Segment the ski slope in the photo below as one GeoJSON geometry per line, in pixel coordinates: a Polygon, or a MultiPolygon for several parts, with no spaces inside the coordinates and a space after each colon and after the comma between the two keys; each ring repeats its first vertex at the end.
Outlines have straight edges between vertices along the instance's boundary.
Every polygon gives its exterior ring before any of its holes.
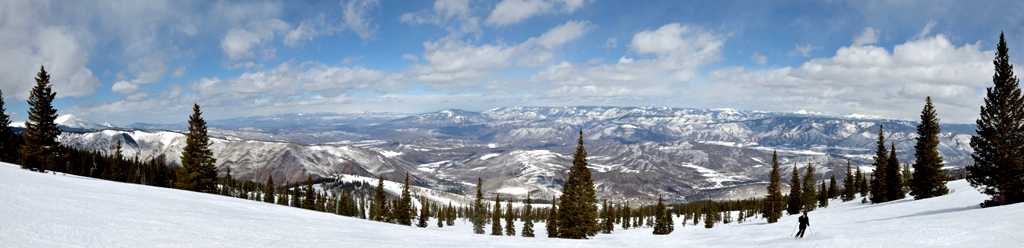
{"type": "MultiPolygon", "coordinates": [[[[30,172],[10,164],[0,163],[0,245],[6,247],[392,247],[669,247],[690,246],[739,247],[1024,247],[1024,204],[982,209],[977,205],[988,197],[978,193],[963,180],[949,183],[952,193],[946,196],[918,201],[907,199],[881,204],[861,204],[859,200],[845,203],[833,200],[828,207],[810,213],[811,226],[805,238],[799,240],[789,237],[796,224],[796,216],[784,216],[779,223],[768,224],[762,219],[719,226],[711,229],[691,225],[681,226],[677,217],[675,233],[654,237],[650,228],[616,230],[614,234],[598,235],[591,240],[566,240],[545,238],[544,223],[534,225],[537,238],[473,235],[471,225],[460,219],[451,227],[438,228],[433,219],[427,229],[374,222],[288,207],[214,195],[106,181],[59,174],[30,172]]],[[[521,232],[523,222],[517,222],[517,232],[521,232]]]]}

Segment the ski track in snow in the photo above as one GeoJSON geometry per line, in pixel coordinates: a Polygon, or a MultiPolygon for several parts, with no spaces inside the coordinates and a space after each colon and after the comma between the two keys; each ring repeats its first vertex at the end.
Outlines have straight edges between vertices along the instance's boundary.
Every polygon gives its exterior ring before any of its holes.
{"type": "MultiPolygon", "coordinates": [[[[374,222],[319,212],[216,195],[106,181],[67,175],[31,172],[10,164],[0,164],[0,246],[15,247],[330,247],[342,246],[369,247],[674,247],[682,246],[715,247],[1024,247],[1024,203],[983,209],[977,205],[989,197],[979,193],[962,180],[948,183],[952,193],[946,196],[916,201],[909,198],[881,204],[861,204],[859,199],[849,202],[831,201],[829,207],[810,212],[811,224],[805,239],[797,240],[789,236],[797,223],[796,216],[783,216],[779,223],[768,224],[762,219],[717,226],[711,229],[691,225],[681,226],[677,217],[675,231],[669,235],[653,236],[650,228],[622,230],[617,226],[614,234],[599,234],[591,240],[547,239],[543,221],[535,225],[536,238],[478,235],[472,234],[472,225],[457,219],[455,226],[438,227],[433,219],[427,229],[374,222]]],[[[388,182],[385,187],[391,192],[400,191],[399,183],[388,182]]],[[[521,229],[523,222],[516,222],[517,229],[521,229]]],[[[370,180],[370,178],[351,178],[351,180],[370,180]]]]}

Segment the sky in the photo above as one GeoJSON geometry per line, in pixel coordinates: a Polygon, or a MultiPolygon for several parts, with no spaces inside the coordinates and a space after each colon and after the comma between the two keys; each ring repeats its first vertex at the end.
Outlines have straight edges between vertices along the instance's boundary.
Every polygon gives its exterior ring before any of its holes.
{"type": "Polygon", "coordinates": [[[0,2],[0,83],[7,114],[16,122],[27,119],[27,96],[42,65],[51,76],[58,113],[119,125],[134,123],[178,123],[186,121],[194,103],[200,105],[207,120],[288,113],[382,111],[404,113],[421,113],[449,109],[480,111],[497,107],[528,106],[639,106],[777,111],[918,120],[926,98],[931,96],[942,123],[974,123],[992,78],[994,50],[1001,32],[1005,32],[1012,64],[1024,62],[1024,2],[1016,1],[662,1],[524,0],[477,1],[467,0],[408,1],[370,0],[313,1],[74,1],[16,0],[0,2]]]}

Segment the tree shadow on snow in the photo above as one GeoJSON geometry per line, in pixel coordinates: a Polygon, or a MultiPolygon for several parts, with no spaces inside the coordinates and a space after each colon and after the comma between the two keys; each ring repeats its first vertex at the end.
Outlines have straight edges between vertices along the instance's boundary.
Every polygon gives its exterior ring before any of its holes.
{"type": "Polygon", "coordinates": [[[943,209],[936,210],[924,211],[912,214],[887,218],[880,219],[866,220],[860,222],[882,221],[885,220],[900,219],[919,216],[923,216],[939,214],[958,212],[963,211],[976,209],[980,209],[980,205],[969,205],[967,206],[959,207],[943,209]]]}

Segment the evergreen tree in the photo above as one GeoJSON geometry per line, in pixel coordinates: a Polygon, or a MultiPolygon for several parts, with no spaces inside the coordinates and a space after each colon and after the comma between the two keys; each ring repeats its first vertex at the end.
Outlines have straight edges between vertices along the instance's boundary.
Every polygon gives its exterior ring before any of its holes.
{"type": "Polygon", "coordinates": [[[533,222],[533,216],[532,203],[530,194],[528,194],[525,204],[523,215],[523,219],[524,223],[522,233],[522,237],[534,237],[533,222]]]}
{"type": "MultiPolygon", "coordinates": [[[[910,164],[904,163],[901,172],[901,174],[903,177],[902,183],[904,191],[905,192],[909,193],[910,191],[910,187],[913,181],[913,175],[910,169],[910,164]]],[[[944,172],[943,175],[945,175],[944,172]]]]}
{"type": "Polygon", "coordinates": [[[1009,62],[1008,49],[1003,35],[1001,32],[997,50],[996,57],[993,61],[995,68],[993,79],[994,86],[986,88],[987,93],[977,121],[977,135],[972,137],[970,144],[974,151],[972,155],[975,164],[965,168],[968,170],[967,181],[982,193],[992,196],[991,200],[985,202],[983,206],[1005,205],[1024,201],[1024,144],[1024,99],[1021,95],[1018,78],[1014,76],[1013,67],[1009,62]]]}
{"type": "Polygon", "coordinates": [[[434,217],[437,219],[437,225],[439,228],[443,228],[444,224],[444,223],[447,218],[448,213],[447,208],[442,207],[438,210],[438,214],[434,217]]]}
{"type": "Polygon", "coordinates": [[[797,172],[797,167],[794,163],[793,169],[792,176],[790,184],[790,193],[788,197],[787,213],[793,215],[798,214],[803,207],[804,203],[802,199],[801,182],[798,171],[797,172]]]}
{"type": "Polygon", "coordinates": [[[28,102],[29,107],[28,116],[28,121],[22,135],[24,142],[18,151],[21,156],[21,164],[23,168],[44,172],[48,169],[64,171],[57,167],[56,155],[58,147],[56,139],[62,133],[55,122],[58,115],[52,104],[56,94],[52,89],[49,81],[50,76],[41,65],[40,71],[35,79],[37,84],[32,88],[28,102]]]}
{"type": "Polygon", "coordinates": [[[481,188],[482,186],[482,179],[478,177],[478,183],[476,189],[476,199],[474,203],[472,208],[473,212],[471,215],[471,220],[473,224],[473,229],[475,234],[484,234],[483,226],[485,221],[484,216],[486,215],[484,207],[482,200],[483,197],[481,188]]]}
{"type": "Polygon", "coordinates": [[[773,151],[772,166],[770,173],[770,183],[767,187],[767,191],[768,193],[765,198],[765,205],[762,211],[762,216],[766,219],[768,223],[776,223],[780,217],[781,218],[784,205],[781,192],[780,182],[781,178],[778,161],[777,152],[773,151]]]}
{"type": "Polygon", "coordinates": [[[492,224],[491,231],[490,235],[501,236],[502,234],[502,226],[500,221],[502,213],[501,209],[500,198],[496,193],[495,197],[493,210],[491,214],[491,220],[492,224]]]}
{"type": "Polygon", "coordinates": [[[627,230],[631,228],[630,221],[629,221],[631,217],[631,210],[627,202],[622,211],[621,210],[622,220],[622,226],[623,230],[627,230]]]}
{"type": "Polygon", "coordinates": [[[844,202],[853,200],[857,191],[856,181],[856,176],[852,173],[850,161],[848,160],[847,168],[846,169],[846,173],[843,181],[844,185],[844,190],[842,196],[842,200],[844,202]]]}
{"type": "Polygon", "coordinates": [[[305,194],[301,203],[301,208],[306,209],[314,210],[316,205],[315,199],[315,190],[313,186],[313,181],[311,177],[311,174],[307,174],[307,179],[306,183],[305,194]]]}
{"type": "Polygon", "coordinates": [[[607,234],[611,234],[614,230],[614,222],[612,214],[612,208],[608,203],[607,199],[602,203],[601,218],[601,232],[607,234]]]}
{"type": "Polygon", "coordinates": [[[886,202],[888,194],[885,190],[887,190],[886,179],[886,173],[889,160],[888,155],[888,150],[884,144],[885,142],[884,138],[883,127],[880,125],[874,165],[875,167],[872,173],[871,188],[871,201],[874,203],[879,203],[886,202]]]}
{"type": "Polygon", "coordinates": [[[830,174],[830,180],[828,190],[828,198],[833,199],[831,198],[836,198],[840,196],[840,194],[837,182],[835,179],[834,172],[831,176],[830,174]]]}
{"type": "MultiPolygon", "coordinates": [[[[511,200],[510,198],[506,206],[506,211],[504,215],[506,223],[505,224],[505,236],[515,236],[516,232],[514,224],[515,215],[511,200]]],[[[495,204],[500,204],[499,202],[495,204]]]]}
{"type": "Polygon", "coordinates": [[[206,123],[201,116],[200,105],[194,104],[193,109],[193,113],[189,118],[189,132],[186,136],[186,143],[181,156],[182,168],[178,171],[177,180],[175,183],[175,187],[180,189],[203,192],[215,192],[214,183],[217,178],[217,172],[215,166],[216,160],[213,156],[213,151],[208,147],[211,143],[207,131],[206,123]]]}
{"type": "Polygon", "coordinates": [[[583,134],[581,130],[577,148],[574,155],[573,164],[570,169],[567,181],[564,184],[561,204],[559,208],[559,237],[563,238],[578,239],[584,239],[595,235],[599,227],[596,222],[597,212],[597,203],[596,194],[588,165],[587,154],[583,144],[583,134]]]}
{"type": "Polygon", "coordinates": [[[886,179],[885,185],[888,187],[885,189],[887,201],[897,200],[905,198],[906,194],[903,188],[903,177],[900,172],[900,164],[898,160],[894,143],[891,143],[891,146],[889,158],[889,162],[887,163],[885,179],[886,179]]]}
{"type": "Polygon", "coordinates": [[[447,215],[445,220],[446,222],[445,224],[449,226],[453,226],[455,223],[456,215],[456,211],[454,207],[452,205],[450,201],[447,208],[448,210],[447,215]]]}
{"type": "Polygon", "coordinates": [[[917,160],[913,163],[914,170],[910,184],[910,194],[916,199],[924,199],[947,194],[948,190],[945,184],[946,174],[940,169],[944,166],[943,160],[938,151],[939,140],[937,136],[941,133],[936,111],[933,106],[930,97],[927,97],[925,106],[921,114],[921,122],[917,127],[917,135],[915,149],[915,156],[917,160]]]}
{"type": "Polygon", "coordinates": [[[823,207],[827,207],[828,205],[828,201],[829,197],[828,197],[826,185],[824,180],[822,180],[820,186],[819,190],[821,193],[819,194],[818,201],[818,206],[823,207]]]}
{"type": "Polygon", "coordinates": [[[412,220],[415,215],[412,208],[411,196],[409,190],[409,175],[407,171],[406,173],[402,193],[399,203],[394,208],[395,214],[398,224],[405,225],[409,226],[412,225],[412,220]]]}
{"type": "Polygon", "coordinates": [[[264,202],[269,203],[274,203],[275,195],[274,196],[275,188],[273,181],[272,175],[270,175],[267,180],[266,184],[265,185],[264,198],[264,202]]]}
{"type": "Polygon", "coordinates": [[[557,200],[553,195],[552,198],[552,207],[549,209],[548,218],[545,223],[547,233],[549,238],[556,238],[560,236],[558,231],[559,225],[558,221],[559,219],[559,214],[557,200]]]}
{"type": "Polygon", "coordinates": [[[10,117],[6,112],[4,105],[3,94],[2,90],[0,90],[0,161],[12,163],[17,162],[17,149],[20,142],[17,141],[21,137],[17,137],[10,126],[11,122],[10,117]]]}
{"type": "Polygon", "coordinates": [[[300,208],[302,207],[302,203],[301,199],[299,183],[297,181],[296,186],[290,188],[291,196],[291,200],[290,205],[291,207],[300,208]]]}
{"type": "MultiPolygon", "coordinates": [[[[424,198],[420,200],[421,205],[420,212],[418,219],[417,227],[425,228],[428,226],[427,222],[428,220],[429,210],[427,202],[424,198]]],[[[439,217],[438,220],[438,226],[441,227],[441,221],[439,217]]]]}
{"type": "Polygon", "coordinates": [[[817,203],[817,199],[818,193],[816,189],[816,179],[814,176],[814,166],[809,162],[803,180],[803,184],[801,188],[802,197],[802,201],[804,204],[804,211],[812,211],[816,209],[817,203]]]}
{"type": "Polygon", "coordinates": [[[861,197],[866,197],[868,194],[869,190],[868,181],[863,172],[861,170],[859,165],[856,170],[856,177],[855,179],[857,187],[856,187],[858,192],[860,193],[861,197]]]}
{"type": "Polygon", "coordinates": [[[659,194],[659,200],[656,206],[655,215],[656,216],[655,225],[653,232],[654,235],[665,235],[669,234],[673,231],[674,227],[673,222],[669,219],[671,218],[670,213],[666,211],[666,208],[662,201],[662,198],[659,194]]]}
{"type": "Polygon", "coordinates": [[[372,203],[370,207],[370,219],[375,221],[386,222],[386,217],[387,211],[386,204],[387,200],[383,182],[384,179],[383,176],[378,176],[378,184],[375,191],[372,203]]]}

